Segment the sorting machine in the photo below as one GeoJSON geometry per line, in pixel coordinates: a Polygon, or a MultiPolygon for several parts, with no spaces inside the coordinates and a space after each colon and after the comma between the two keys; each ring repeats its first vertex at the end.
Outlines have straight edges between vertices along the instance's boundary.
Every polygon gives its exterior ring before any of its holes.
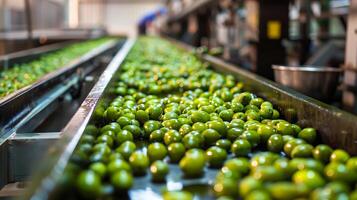
{"type": "MultiPolygon", "coordinates": [[[[120,38],[103,44],[91,50],[82,56],[72,61],[68,64],[44,76],[34,83],[16,91],[0,99],[0,197],[7,197],[20,194],[30,174],[40,163],[42,157],[47,151],[51,151],[51,146],[62,136],[62,130],[77,110],[114,55],[120,48],[124,42],[124,38],[120,38]]],[[[5,70],[17,64],[24,63],[35,60],[43,55],[53,52],[74,43],[74,41],[58,43],[5,55],[0,57],[0,70],[5,70]]]]}
{"type": "MultiPolygon", "coordinates": [[[[245,84],[245,89],[253,92],[259,96],[263,97],[274,103],[274,104],[288,121],[296,123],[304,127],[308,126],[316,128],[321,136],[322,142],[332,146],[334,148],[343,148],[353,155],[357,155],[357,117],[353,115],[313,99],[254,74],[245,71],[214,57],[206,55],[198,55],[202,60],[206,62],[215,70],[222,73],[228,73],[233,75],[245,84]]],[[[27,191],[23,197],[26,199],[53,199],[60,198],[56,189],[56,184],[68,162],[86,126],[89,122],[96,107],[101,101],[110,95],[109,89],[116,80],[116,73],[135,42],[135,38],[131,38],[125,42],[124,46],[116,54],[107,67],[82,104],[62,132],[62,138],[57,142],[52,145],[48,154],[37,169],[37,173],[32,179],[27,191]]],[[[181,172],[177,165],[170,165],[170,171],[176,173],[170,173],[167,178],[167,182],[165,186],[169,189],[177,189],[186,188],[190,191],[196,192],[203,191],[199,195],[203,199],[208,199],[213,198],[207,186],[214,181],[215,172],[210,169],[206,169],[203,177],[199,179],[182,179],[181,172]]],[[[135,179],[134,186],[128,193],[127,199],[140,199],[144,197],[147,199],[160,199],[160,189],[164,184],[152,184],[148,175],[135,179]]],[[[172,40],[171,42],[188,51],[193,51],[192,47],[183,44],[172,40]]],[[[15,136],[10,142],[17,141],[15,136]]]]}

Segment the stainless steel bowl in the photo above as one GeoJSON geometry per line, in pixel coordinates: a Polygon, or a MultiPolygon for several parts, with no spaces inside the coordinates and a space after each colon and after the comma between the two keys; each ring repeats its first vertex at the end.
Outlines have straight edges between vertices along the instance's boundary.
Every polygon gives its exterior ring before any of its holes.
{"type": "Polygon", "coordinates": [[[302,93],[317,99],[325,101],[329,101],[333,98],[337,88],[339,81],[340,76],[343,71],[342,69],[327,67],[312,67],[308,66],[304,67],[293,67],[281,66],[273,65],[274,73],[276,82],[294,89],[302,93]]]}

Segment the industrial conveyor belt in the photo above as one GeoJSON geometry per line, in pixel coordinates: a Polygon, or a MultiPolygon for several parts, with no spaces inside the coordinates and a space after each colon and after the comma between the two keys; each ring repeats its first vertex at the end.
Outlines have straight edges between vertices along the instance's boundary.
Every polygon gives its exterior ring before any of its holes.
{"type": "MultiPolygon", "coordinates": [[[[236,76],[238,80],[244,82],[246,89],[273,102],[287,120],[298,123],[303,126],[308,126],[315,127],[319,132],[323,142],[330,145],[335,148],[339,147],[345,149],[355,156],[357,153],[357,117],[331,106],[325,104],[258,76],[240,69],[221,60],[207,55],[198,55],[216,70],[222,73],[228,73],[236,76]]],[[[131,39],[126,42],[124,46],[116,55],[77,112],[67,125],[63,132],[63,138],[53,146],[46,160],[38,170],[38,172],[24,198],[39,199],[58,198],[55,188],[56,183],[61,175],[85,128],[90,120],[94,110],[102,98],[106,97],[111,84],[115,81],[114,73],[118,70],[123,61],[135,42],[135,39],[131,39]]],[[[203,198],[209,198],[210,193],[206,186],[212,183],[214,173],[210,173],[210,169],[206,169],[204,177],[192,180],[188,179],[182,181],[180,171],[176,165],[170,165],[170,169],[178,173],[170,173],[166,185],[168,187],[179,188],[196,185],[199,188],[195,191],[202,189],[206,191],[201,194],[203,198]]],[[[134,199],[144,196],[148,199],[155,199],[160,191],[162,185],[158,184],[152,184],[147,176],[136,178],[133,188],[129,192],[129,198],[134,199]]],[[[192,51],[191,47],[173,41],[172,42],[188,51],[192,51]]]]}
{"type": "MultiPolygon", "coordinates": [[[[92,50],[80,57],[72,61],[67,65],[60,68],[44,76],[34,83],[19,90],[1,99],[0,100],[0,161],[1,165],[0,170],[0,188],[7,184],[25,181],[33,169],[38,165],[40,160],[49,147],[61,137],[61,132],[63,128],[68,122],[92,88],[94,84],[114,55],[123,44],[124,39],[110,41],[92,50]]],[[[34,60],[43,55],[58,50],[74,42],[65,42],[16,53],[0,57],[1,66],[3,70],[16,64],[28,62],[34,60]]],[[[1,189],[0,191],[0,197],[7,196],[1,189]]]]}

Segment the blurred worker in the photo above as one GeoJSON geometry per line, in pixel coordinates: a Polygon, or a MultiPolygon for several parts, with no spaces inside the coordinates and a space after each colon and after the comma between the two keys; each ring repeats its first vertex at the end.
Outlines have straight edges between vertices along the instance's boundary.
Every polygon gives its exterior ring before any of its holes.
{"type": "Polygon", "coordinates": [[[216,20],[217,28],[217,35],[218,43],[224,47],[224,58],[228,60],[232,59],[232,54],[235,54],[235,51],[237,51],[239,44],[239,29],[238,25],[239,21],[235,2],[232,0],[221,0],[220,3],[222,10],[217,16],[216,20]]]}
{"type": "Polygon", "coordinates": [[[157,10],[156,10],[153,12],[149,13],[145,15],[139,20],[138,27],[139,34],[142,35],[147,34],[147,31],[150,26],[152,26],[153,22],[158,18],[163,15],[166,14],[167,11],[166,8],[161,8],[157,10]]]}

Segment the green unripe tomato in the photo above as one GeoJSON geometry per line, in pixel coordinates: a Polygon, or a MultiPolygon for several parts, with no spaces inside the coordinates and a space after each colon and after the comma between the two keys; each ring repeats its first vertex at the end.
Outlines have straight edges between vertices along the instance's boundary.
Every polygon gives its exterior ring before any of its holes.
{"type": "Polygon", "coordinates": [[[134,174],[139,175],[143,175],[145,174],[147,169],[149,166],[149,158],[144,153],[139,151],[135,151],[134,154],[133,152],[129,158],[129,162],[131,166],[134,173],[134,174]]]}
{"type": "Polygon", "coordinates": [[[223,149],[219,147],[215,146],[211,147],[206,151],[206,159],[208,162],[209,166],[214,168],[222,166],[223,162],[226,160],[227,156],[227,152],[223,149]]]}
{"type": "Polygon", "coordinates": [[[248,140],[242,139],[238,139],[233,143],[231,148],[231,152],[237,156],[247,156],[251,151],[252,147],[248,140]]]}
{"type": "Polygon", "coordinates": [[[169,169],[168,164],[160,160],[156,160],[150,167],[150,170],[153,182],[161,182],[165,181],[166,177],[166,176],[169,172],[169,169]]]}
{"type": "Polygon", "coordinates": [[[179,163],[179,165],[181,169],[187,177],[197,177],[202,175],[204,167],[206,163],[205,156],[204,152],[200,149],[192,149],[188,151],[187,151],[185,155],[181,160],[179,163]]]}
{"type": "Polygon", "coordinates": [[[154,143],[153,143],[148,146],[147,153],[150,161],[153,162],[157,160],[162,160],[166,157],[167,153],[167,150],[165,146],[161,143],[156,142],[154,143]]]}

